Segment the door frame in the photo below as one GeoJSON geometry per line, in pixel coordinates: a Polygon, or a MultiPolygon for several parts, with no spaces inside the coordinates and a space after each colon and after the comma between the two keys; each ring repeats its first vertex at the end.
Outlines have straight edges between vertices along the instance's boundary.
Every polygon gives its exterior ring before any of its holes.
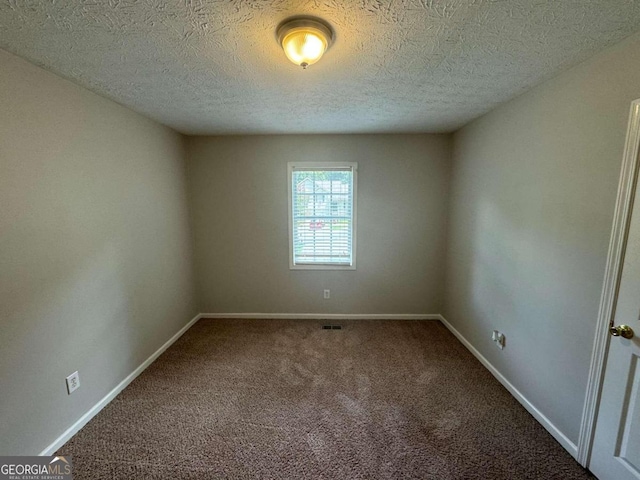
{"type": "Polygon", "coordinates": [[[610,240],[593,347],[582,418],[577,447],[577,460],[584,468],[589,466],[594,434],[604,376],[604,369],[607,358],[610,337],[608,331],[615,314],[620,281],[626,246],[632,207],[635,194],[638,174],[640,146],[640,98],[631,103],[628,125],[610,240]]]}

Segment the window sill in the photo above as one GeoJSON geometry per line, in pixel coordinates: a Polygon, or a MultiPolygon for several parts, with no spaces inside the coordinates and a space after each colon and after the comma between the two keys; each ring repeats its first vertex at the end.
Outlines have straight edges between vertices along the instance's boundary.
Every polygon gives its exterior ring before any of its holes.
{"type": "Polygon", "coordinates": [[[302,264],[297,265],[290,265],[289,268],[291,270],[356,270],[356,265],[331,265],[323,264],[325,265],[302,264]]]}

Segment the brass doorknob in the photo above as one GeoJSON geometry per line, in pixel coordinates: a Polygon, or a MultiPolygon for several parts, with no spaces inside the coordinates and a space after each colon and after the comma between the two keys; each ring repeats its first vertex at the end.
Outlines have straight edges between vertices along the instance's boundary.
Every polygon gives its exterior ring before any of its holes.
{"type": "Polygon", "coordinates": [[[617,337],[618,336],[622,337],[626,339],[630,339],[634,337],[634,331],[630,326],[626,325],[621,325],[617,326],[613,326],[609,329],[609,333],[613,336],[617,337]]]}

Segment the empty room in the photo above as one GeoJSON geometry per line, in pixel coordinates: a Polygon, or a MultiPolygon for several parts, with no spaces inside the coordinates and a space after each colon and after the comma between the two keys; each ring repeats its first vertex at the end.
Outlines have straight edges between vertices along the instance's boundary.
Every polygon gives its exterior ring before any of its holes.
{"type": "Polygon", "coordinates": [[[422,479],[561,479],[640,480],[640,214],[634,216],[640,149],[640,2],[628,0],[400,0],[396,1],[0,0],[0,478],[25,479],[411,478],[422,479]]]}

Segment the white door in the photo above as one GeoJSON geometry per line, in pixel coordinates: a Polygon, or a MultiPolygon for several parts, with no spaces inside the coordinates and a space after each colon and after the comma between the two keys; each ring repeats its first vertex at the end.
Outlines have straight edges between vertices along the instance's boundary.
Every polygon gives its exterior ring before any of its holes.
{"type": "MultiPolygon", "coordinates": [[[[600,480],[640,480],[640,189],[636,178],[636,194],[632,209],[618,295],[606,363],[603,383],[589,468],[600,480]],[[631,329],[635,332],[633,338],[631,329]]],[[[637,160],[640,132],[633,133],[630,129],[630,138],[635,138],[634,155],[637,160]]],[[[640,124],[637,117],[633,123],[640,131],[640,124]]],[[[640,117],[640,111],[636,111],[636,115],[640,117]]]]}

